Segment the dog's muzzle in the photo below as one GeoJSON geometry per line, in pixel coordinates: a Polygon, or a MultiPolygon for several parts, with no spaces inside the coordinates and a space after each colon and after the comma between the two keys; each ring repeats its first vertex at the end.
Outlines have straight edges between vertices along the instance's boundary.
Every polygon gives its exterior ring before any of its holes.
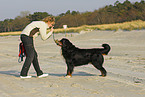
{"type": "Polygon", "coordinates": [[[62,46],[62,44],[59,40],[55,40],[55,43],[60,46],[62,46]]]}

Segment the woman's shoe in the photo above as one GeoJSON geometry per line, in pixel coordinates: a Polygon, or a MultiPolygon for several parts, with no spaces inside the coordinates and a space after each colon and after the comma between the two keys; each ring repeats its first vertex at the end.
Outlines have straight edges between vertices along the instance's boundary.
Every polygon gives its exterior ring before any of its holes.
{"type": "Polygon", "coordinates": [[[20,76],[20,78],[27,79],[27,78],[31,78],[33,76],[20,76]]]}
{"type": "Polygon", "coordinates": [[[49,75],[47,74],[43,74],[39,76],[38,77],[38,78],[47,77],[49,75]]]}

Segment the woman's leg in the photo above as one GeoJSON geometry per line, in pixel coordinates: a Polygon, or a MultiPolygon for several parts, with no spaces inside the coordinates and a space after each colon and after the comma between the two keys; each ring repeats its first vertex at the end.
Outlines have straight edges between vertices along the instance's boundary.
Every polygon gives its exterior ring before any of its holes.
{"type": "Polygon", "coordinates": [[[21,35],[21,39],[24,45],[26,53],[26,58],[21,71],[20,75],[23,76],[27,76],[27,74],[29,70],[31,64],[34,58],[34,53],[35,55],[33,43],[33,38],[29,37],[25,35],[21,35]]]}
{"type": "Polygon", "coordinates": [[[38,60],[37,52],[35,50],[34,53],[34,58],[32,62],[35,70],[37,72],[37,76],[39,76],[43,74],[42,70],[40,68],[38,60]]]}

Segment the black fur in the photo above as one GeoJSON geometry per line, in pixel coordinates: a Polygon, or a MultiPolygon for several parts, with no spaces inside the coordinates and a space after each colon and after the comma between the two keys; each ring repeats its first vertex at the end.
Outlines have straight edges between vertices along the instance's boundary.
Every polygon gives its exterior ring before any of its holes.
{"type": "Polygon", "coordinates": [[[62,52],[62,54],[66,62],[67,66],[67,75],[71,76],[74,68],[76,66],[87,65],[85,64],[91,63],[93,66],[101,71],[101,75],[104,77],[105,77],[107,73],[103,66],[102,67],[104,60],[104,56],[103,58],[104,53],[106,56],[110,50],[110,46],[107,44],[105,44],[101,45],[105,48],[99,48],[85,49],[81,49],[77,47],[74,46],[68,39],[64,38],[59,41],[58,42],[59,46],[61,46],[62,52]]]}

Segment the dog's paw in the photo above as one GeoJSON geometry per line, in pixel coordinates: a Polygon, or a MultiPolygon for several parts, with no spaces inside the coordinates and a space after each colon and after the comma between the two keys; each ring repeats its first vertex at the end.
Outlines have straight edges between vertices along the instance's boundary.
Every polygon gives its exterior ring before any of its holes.
{"type": "Polygon", "coordinates": [[[98,76],[105,77],[106,77],[106,75],[100,75],[98,76]]]}
{"type": "Polygon", "coordinates": [[[65,78],[71,78],[71,76],[70,75],[66,75],[65,78]]]}

